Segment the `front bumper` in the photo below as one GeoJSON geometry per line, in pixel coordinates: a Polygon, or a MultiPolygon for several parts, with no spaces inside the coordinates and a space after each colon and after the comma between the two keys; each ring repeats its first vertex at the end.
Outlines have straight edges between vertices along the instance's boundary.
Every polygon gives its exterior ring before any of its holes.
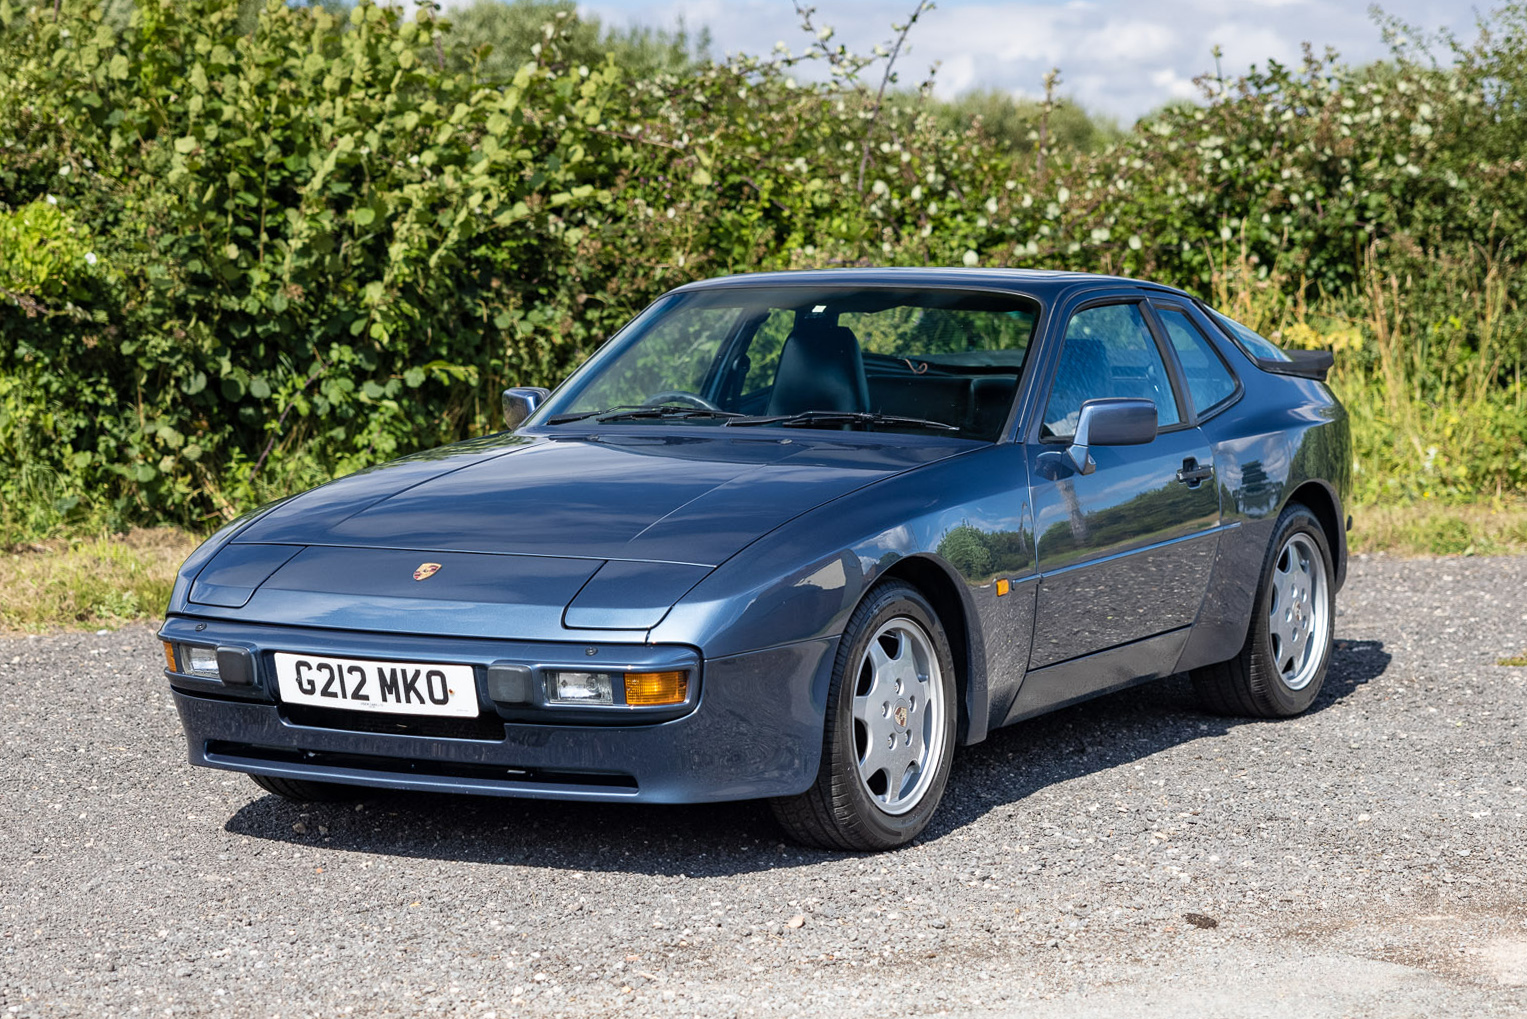
{"type": "MultiPolygon", "coordinates": [[[[795,795],[809,786],[817,774],[821,752],[826,693],[837,640],[822,639],[703,662],[699,700],[684,717],[644,724],[544,724],[494,719],[491,703],[484,702],[484,726],[461,736],[404,734],[329,726],[277,703],[263,675],[252,689],[239,690],[171,675],[174,699],[187,737],[190,764],[281,777],[395,789],[589,801],[689,803],[795,795]]],[[[195,631],[196,621],[180,617],[168,621],[160,636],[250,648],[259,662],[271,650],[321,649],[324,653],[484,663],[517,656],[526,646],[500,641],[455,641],[205,622],[195,631]]],[[[581,657],[583,644],[566,650],[581,657]]]]}

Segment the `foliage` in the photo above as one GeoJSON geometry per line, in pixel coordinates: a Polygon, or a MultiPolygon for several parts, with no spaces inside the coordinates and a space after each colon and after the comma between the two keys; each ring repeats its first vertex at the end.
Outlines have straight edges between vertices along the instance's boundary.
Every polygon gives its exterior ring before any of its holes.
{"type": "Polygon", "coordinates": [[[236,5],[203,0],[192,4],[144,3],[117,34],[92,9],[55,23],[45,7],[18,14],[0,1],[0,23],[6,23],[0,105],[7,159],[0,169],[0,202],[52,192],[69,219],[99,224],[98,255],[117,270],[107,292],[72,316],[40,290],[26,294],[49,313],[5,320],[0,351],[1,413],[45,404],[57,412],[0,417],[0,451],[53,450],[54,510],[65,513],[88,492],[122,520],[226,515],[281,488],[395,455],[472,427],[483,416],[474,384],[486,377],[553,374],[584,351],[608,321],[568,315],[582,289],[572,259],[580,224],[610,201],[599,125],[617,74],[610,68],[560,70],[528,64],[502,89],[485,89],[419,61],[414,48],[434,30],[430,10],[410,20],[367,4],[354,8],[343,32],[326,12],[269,4],[252,36],[238,34],[236,5]]]}
{"type": "Polygon", "coordinates": [[[451,9],[448,13],[450,27],[448,59],[458,70],[474,67],[481,81],[510,80],[523,64],[535,61],[549,44],[546,26],[553,25],[558,59],[573,66],[603,64],[608,54],[631,78],[643,78],[657,73],[686,71],[707,58],[711,38],[706,30],[692,38],[682,22],[672,31],[647,27],[607,28],[594,16],[580,15],[573,0],[475,0],[471,4],[451,9]]]}
{"type": "Polygon", "coordinates": [[[1032,108],[975,96],[951,107],[899,88],[890,60],[926,4],[892,34],[881,57],[852,55],[814,22],[807,51],[713,62],[683,33],[617,36],[553,3],[498,4],[455,10],[290,5],[273,0],[253,13],[236,0],[157,0],[45,3],[0,5],[0,531],[166,521],[200,529],[262,500],[401,453],[488,430],[504,383],[552,384],[659,292],[690,279],[738,270],[855,264],[947,264],[1092,269],[1160,279],[1195,291],[1288,344],[1338,347],[1336,385],[1355,414],[1360,489],[1369,500],[1527,491],[1523,237],[1527,182],[1518,165],[1527,134],[1527,2],[1493,13],[1476,43],[1442,40],[1435,55],[1395,25],[1391,60],[1361,69],[1312,53],[1297,67],[1270,63],[1235,81],[1207,80],[1204,102],[1159,110],[1115,142],[1088,138],[1063,101],[1050,110],[1044,149],[1034,151],[1032,108]]]}
{"type": "MultiPolygon", "coordinates": [[[[952,100],[932,104],[931,109],[940,126],[948,131],[979,130],[995,149],[1018,155],[1033,154],[1038,146],[1041,121],[1044,117],[1044,103],[1039,100],[1017,97],[1003,91],[978,89],[964,93],[952,100]]],[[[1055,148],[1087,153],[1097,152],[1120,140],[1123,134],[1117,124],[1109,118],[1092,114],[1073,101],[1062,99],[1056,103],[1047,123],[1048,133],[1055,148]]]]}
{"type": "Polygon", "coordinates": [[[1363,504],[1356,507],[1354,527],[1350,535],[1353,551],[1362,553],[1385,552],[1407,555],[1489,555],[1522,554],[1527,551],[1527,501],[1491,498],[1467,504],[1441,503],[1435,500],[1420,500],[1410,503],[1387,502],[1363,504]]]}
{"type": "Polygon", "coordinates": [[[178,566],[196,545],[194,536],[168,528],[135,530],[122,536],[99,536],[70,540],[57,539],[1,551],[8,583],[0,590],[0,634],[64,626],[75,627],[117,626],[161,613],[168,600],[178,566]]]}

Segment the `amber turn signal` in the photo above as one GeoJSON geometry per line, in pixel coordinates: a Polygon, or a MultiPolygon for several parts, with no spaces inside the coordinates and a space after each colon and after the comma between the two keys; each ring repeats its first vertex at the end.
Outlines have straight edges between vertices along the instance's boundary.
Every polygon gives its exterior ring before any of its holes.
{"type": "Polygon", "coordinates": [[[177,672],[173,646],[170,642],[163,642],[164,654],[167,668],[171,672],[177,672]]]}
{"type": "Polygon", "coordinates": [[[686,699],[688,691],[688,673],[684,671],[626,673],[625,679],[626,704],[632,706],[653,706],[679,704],[686,699]]]}
{"type": "Polygon", "coordinates": [[[1010,582],[1006,579],[1000,579],[996,581],[996,592],[997,596],[1004,596],[1008,594],[1010,590],[1010,582]]]}

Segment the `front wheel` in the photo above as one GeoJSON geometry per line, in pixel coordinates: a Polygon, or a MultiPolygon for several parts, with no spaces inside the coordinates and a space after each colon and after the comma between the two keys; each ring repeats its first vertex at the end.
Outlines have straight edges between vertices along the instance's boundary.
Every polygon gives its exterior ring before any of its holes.
{"type": "Polygon", "coordinates": [[[1335,586],[1329,542],[1318,519],[1304,505],[1292,504],[1279,517],[1263,568],[1254,610],[1245,645],[1234,659],[1192,671],[1193,684],[1206,708],[1219,714],[1269,718],[1288,717],[1302,713],[1314,702],[1324,683],[1332,644],[1335,586]]]}
{"type": "Polygon", "coordinates": [[[914,587],[896,581],[877,588],[853,614],[840,643],[829,690],[823,754],[816,782],[803,794],[770,801],[775,816],[788,835],[803,843],[829,849],[886,850],[908,842],[925,828],[941,800],[952,762],[957,707],[953,663],[948,641],[933,609],[914,587]]]}

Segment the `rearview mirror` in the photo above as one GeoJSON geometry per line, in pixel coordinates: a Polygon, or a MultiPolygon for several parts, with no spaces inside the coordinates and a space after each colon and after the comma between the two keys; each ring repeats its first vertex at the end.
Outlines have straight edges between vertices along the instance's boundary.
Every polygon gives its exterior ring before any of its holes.
{"type": "Polygon", "coordinates": [[[1118,446],[1147,444],[1156,438],[1158,428],[1157,409],[1151,400],[1128,398],[1091,399],[1082,404],[1075,435],[1068,453],[1077,471],[1085,475],[1097,469],[1089,454],[1089,446],[1118,446]]]}
{"type": "Polygon", "coordinates": [[[505,427],[511,430],[516,428],[530,416],[549,394],[549,389],[537,387],[517,387],[504,390],[502,394],[502,404],[505,427]]]}

